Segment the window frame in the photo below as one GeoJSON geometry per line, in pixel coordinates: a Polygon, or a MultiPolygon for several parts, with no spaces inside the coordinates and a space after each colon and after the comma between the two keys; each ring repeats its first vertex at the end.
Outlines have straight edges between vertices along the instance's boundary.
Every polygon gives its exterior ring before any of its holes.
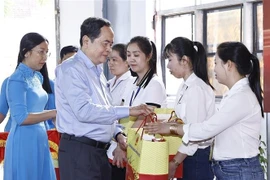
{"type": "MultiPolygon", "coordinates": [[[[253,43],[255,42],[253,32],[247,32],[253,25],[253,18],[246,13],[252,10],[253,4],[258,4],[262,3],[262,0],[225,0],[227,1],[222,1],[198,5],[194,6],[169,9],[157,11],[157,16],[158,16],[156,24],[160,23],[160,31],[161,32],[157,31],[156,37],[161,36],[157,42],[157,47],[160,47],[161,63],[160,62],[161,68],[162,78],[166,87],[166,69],[165,62],[162,56],[162,52],[166,44],[165,45],[166,40],[165,35],[166,31],[165,18],[169,16],[185,14],[192,13],[194,14],[194,23],[195,33],[193,36],[195,41],[200,41],[206,48],[207,42],[207,31],[206,33],[207,23],[206,25],[207,18],[206,13],[213,10],[220,9],[240,8],[241,14],[240,41],[244,43],[248,48],[252,52],[254,45],[253,43]],[[242,24],[248,20],[248,25],[242,24]]],[[[207,53],[207,57],[214,56],[215,53],[207,53]]],[[[218,97],[223,97],[221,96],[215,96],[218,97]]]]}
{"type": "Polygon", "coordinates": [[[191,21],[192,27],[191,25],[192,37],[192,41],[194,38],[194,33],[193,35],[194,29],[194,25],[193,23],[195,14],[193,13],[195,12],[186,12],[188,13],[183,13],[170,15],[166,16],[162,16],[161,27],[162,27],[161,46],[161,50],[160,54],[161,60],[160,64],[161,64],[162,79],[164,83],[165,88],[166,86],[166,67],[165,60],[163,54],[163,49],[165,48],[166,42],[166,19],[178,16],[186,15],[190,14],[191,16],[191,21]]]}

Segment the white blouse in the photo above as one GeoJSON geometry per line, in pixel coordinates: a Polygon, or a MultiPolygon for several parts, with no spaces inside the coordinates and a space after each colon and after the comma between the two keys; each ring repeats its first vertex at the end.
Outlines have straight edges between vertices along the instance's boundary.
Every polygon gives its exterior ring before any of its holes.
{"type": "Polygon", "coordinates": [[[213,115],[210,119],[201,123],[190,124],[184,125],[184,133],[183,140],[185,143],[189,143],[189,141],[199,141],[207,139],[215,136],[215,140],[213,154],[213,159],[218,160],[228,160],[238,158],[249,158],[254,157],[259,154],[259,139],[261,122],[263,118],[261,114],[261,109],[257,99],[255,95],[251,89],[247,78],[243,78],[236,83],[234,85],[224,96],[220,104],[218,112],[213,115]]]}
{"type": "Polygon", "coordinates": [[[107,85],[109,88],[112,98],[112,105],[116,106],[120,106],[122,102],[123,96],[124,93],[127,86],[126,85],[129,80],[133,79],[134,82],[135,78],[131,76],[131,75],[130,71],[125,72],[123,75],[116,80],[116,79],[116,77],[114,77],[108,81],[107,85]],[[115,83],[115,79],[116,81],[115,83]]]}
{"type": "Polygon", "coordinates": [[[141,88],[134,83],[135,80],[130,80],[127,85],[128,86],[125,93],[125,96],[124,101],[125,99],[124,105],[129,106],[136,106],[145,103],[152,103],[157,104],[162,106],[160,107],[165,107],[167,106],[166,95],[166,91],[164,85],[162,81],[158,76],[154,75],[152,79],[150,80],[148,85],[144,88],[143,87],[141,88]]]}
{"type": "MultiPolygon", "coordinates": [[[[180,86],[176,97],[174,109],[176,113],[177,117],[181,118],[185,124],[194,123],[200,123],[204,121],[209,119],[215,112],[215,96],[214,92],[211,87],[193,73],[192,73],[185,82],[183,82],[180,86]]],[[[212,141],[206,141],[198,143],[181,144],[181,145],[178,151],[184,154],[191,156],[196,152],[198,148],[203,149],[211,145],[212,141]]]]}

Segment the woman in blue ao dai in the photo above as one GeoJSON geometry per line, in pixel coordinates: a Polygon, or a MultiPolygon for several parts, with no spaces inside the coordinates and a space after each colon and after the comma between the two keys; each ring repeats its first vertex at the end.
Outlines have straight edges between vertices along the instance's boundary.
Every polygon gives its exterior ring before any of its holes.
{"type": "Polygon", "coordinates": [[[46,129],[43,121],[56,117],[56,110],[44,110],[46,104],[49,97],[42,87],[43,78],[39,71],[46,62],[48,55],[48,42],[44,37],[37,33],[29,33],[24,35],[20,43],[20,49],[18,57],[18,65],[14,73],[10,77],[7,83],[7,99],[10,109],[10,113],[12,121],[9,135],[6,143],[4,167],[4,180],[55,180],[56,178],[52,160],[50,154],[46,129]]]}

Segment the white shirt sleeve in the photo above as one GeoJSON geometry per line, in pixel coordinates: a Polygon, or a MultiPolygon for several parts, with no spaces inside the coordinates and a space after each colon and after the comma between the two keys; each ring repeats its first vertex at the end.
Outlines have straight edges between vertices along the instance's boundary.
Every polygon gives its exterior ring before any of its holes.
{"type": "Polygon", "coordinates": [[[189,156],[193,156],[197,150],[199,145],[197,144],[191,144],[185,145],[187,144],[182,143],[179,148],[179,149],[177,150],[183,154],[187,154],[189,156]]]}
{"type": "Polygon", "coordinates": [[[184,125],[184,134],[183,139],[187,144],[188,142],[189,141],[200,141],[208,139],[213,137],[230,127],[234,124],[238,123],[240,120],[245,119],[245,117],[249,115],[253,111],[249,99],[246,95],[238,96],[240,95],[236,94],[226,99],[219,111],[215,114],[208,120],[201,123],[196,123],[188,125],[184,125]]]}
{"type": "Polygon", "coordinates": [[[144,101],[146,103],[154,103],[162,106],[162,107],[166,105],[166,93],[164,85],[158,81],[154,79],[152,80],[151,80],[149,84],[146,88],[147,88],[147,95],[143,97],[145,98],[144,101]]]}

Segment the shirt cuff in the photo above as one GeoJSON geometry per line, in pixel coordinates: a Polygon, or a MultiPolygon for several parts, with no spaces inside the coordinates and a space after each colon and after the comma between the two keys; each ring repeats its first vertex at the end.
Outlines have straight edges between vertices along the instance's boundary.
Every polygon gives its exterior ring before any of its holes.
{"type": "Polygon", "coordinates": [[[182,138],[183,143],[188,144],[189,142],[189,136],[188,138],[190,124],[185,124],[183,127],[184,136],[182,138]]]}
{"type": "Polygon", "coordinates": [[[117,136],[115,135],[124,131],[122,129],[120,126],[116,126],[114,132],[113,137],[117,136]]]}
{"type": "Polygon", "coordinates": [[[117,117],[117,119],[121,119],[129,116],[129,107],[125,106],[115,106],[116,113],[117,117]]]}
{"type": "Polygon", "coordinates": [[[197,150],[198,149],[198,145],[196,144],[189,145],[181,144],[181,145],[178,150],[180,152],[183,154],[187,154],[189,156],[193,156],[197,150]]]}

